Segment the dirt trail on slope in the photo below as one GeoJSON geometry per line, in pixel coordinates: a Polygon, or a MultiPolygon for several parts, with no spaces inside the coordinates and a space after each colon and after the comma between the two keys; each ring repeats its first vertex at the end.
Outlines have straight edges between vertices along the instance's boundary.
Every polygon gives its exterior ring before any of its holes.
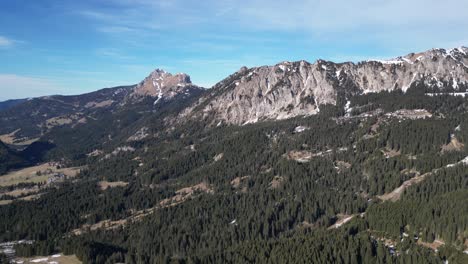
{"type": "Polygon", "coordinates": [[[356,215],[351,215],[339,214],[337,215],[338,219],[335,224],[331,225],[333,226],[328,227],[329,231],[331,229],[335,229],[340,227],[353,219],[356,215]]]}
{"type": "Polygon", "coordinates": [[[377,196],[377,197],[383,201],[394,201],[392,202],[399,200],[405,189],[415,184],[417,184],[423,181],[428,175],[432,174],[432,172],[430,172],[422,175],[416,176],[404,182],[403,183],[402,185],[395,189],[391,192],[383,195],[377,196]]]}
{"type": "Polygon", "coordinates": [[[393,192],[387,193],[376,197],[383,201],[392,201],[394,202],[399,200],[405,189],[415,184],[417,184],[421,182],[428,176],[433,174],[440,170],[440,169],[453,167],[461,164],[468,165],[468,157],[467,157],[462,160],[453,164],[449,164],[445,166],[440,168],[434,169],[430,172],[420,175],[414,177],[406,181],[400,186],[392,191],[393,192]]]}
{"type": "Polygon", "coordinates": [[[432,243],[424,242],[420,240],[417,241],[417,245],[418,244],[431,249],[435,251],[441,246],[445,245],[445,242],[439,239],[435,239],[432,243]]]}
{"type": "Polygon", "coordinates": [[[162,200],[155,206],[151,208],[137,211],[133,211],[129,217],[123,219],[115,220],[103,220],[94,224],[85,224],[79,228],[71,231],[71,235],[81,235],[90,231],[95,231],[100,229],[111,230],[117,229],[123,227],[127,224],[142,220],[145,217],[155,212],[160,209],[175,206],[180,204],[192,198],[196,197],[198,193],[213,194],[214,190],[207,183],[203,182],[198,184],[180,189],[176,191],[174,196],[162,200]]]}

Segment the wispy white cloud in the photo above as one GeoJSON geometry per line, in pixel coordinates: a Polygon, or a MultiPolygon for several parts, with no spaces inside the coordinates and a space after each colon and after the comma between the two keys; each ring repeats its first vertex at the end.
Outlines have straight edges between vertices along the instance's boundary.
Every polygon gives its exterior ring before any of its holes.
{"type": "Polygon", "coordinates": [[[300,31],[314,39],[330,41],[343,41],[343,39],[352,38],[355,42],[347,44],[352,45],[359,42],[372,43],[394,49],[406,50],[411,47],[422,48],[427,46],[438,47],[445,44],[449,40],[456,42],[460,39],[466,39],[467,35],[466,30],[468,23],[465,10],[468,10],[468,1],[456,0],[439,1],[435,0],[414,0],[410,1],[402,0],[337,0],[333,1],[311,0],[293,0],[285,2],[274,2],[266,0],[251,0],[248,5],[237,5],[234,11],[239,23],[245,27],[249,27],[257,30],[288,31],[300,31]]]}
{"type": "Polygon", "coordinates": [[[0,36],[0,48],[5,48],[13,46],[13,45],[15,42],[15,41],[11,39],[4,36],[0,36]]]}
{"type": "MultiPolygon", "coordinates": [[[[119,66],[121,68],[125,70],[126,71],[136,74],[148,74],[158,68],[163,69],[167,71],[171,71],[174,70],[174,67],[169,65],[154,65],[134,64],[124,64],[119,66]]],[[[142,79],[147,76],[141,76],[141,80],[142,79]]]]}
{"type": "Polygon", "coordinates": [[[443,25],[451,24],[455,26],[467,25],[468,21],[465,18],[468,2],[457,0],[438,1],[434,0],[355,0],[351,1],[343,0],[328,1],[316,0],[293,0],[286,2],[273,2],[265,0],[253,0],[247,5],[237,5],[236,11],[240,14],[243,21],[255,26],[280,29],[289,29],[302,28],[318,30],[323,29],[330,30],[357,29],[366,26],[378,27],[399,26],[413,27],[443,25]],[[452,24],[458,22],[461,24],[452,24]]]}
{"type": "Polygon", "coordinates": [[[95,21],[96,23],[96,31],[111,34],[134,33],[147,33],[147,31],[151,31],[158,30],[162,28],[161,22],[155,16],[150,13],[154,12],[153,7],[146,7],[137,5],[131,8],[123,7],[113,11],[103,10],[88,10],[78,11],[78,14],[82,16],[95,21]]]}
{"type": "Polygon", "coordinates": [[[83,15],[98,20],[97,30],[104,33],[117,34],[133,33],[134,30],[148,31],[152,32],[160,30],[195,30],[203,32],[207,28],[228,29],[227,31],[215,30],[220,35],[229,35],[229,29],[251,32],[303,32],[305,38],[328,41],[337,41],[350,37],[359,42],[359,38],[372,41],[376,44],[392,46],[396,44],[402,46],[421,45],[429,43],[433,46],[438,46],[448,42],[456,42],[460,39],[466,39],[465,30],[468,26],[466,15],[468,8],[468,1],[458,0],[411,0],[333,0],[329,1],[319,0],[292,0],[288,1],[252,0],[247,3],[240,3],[234,0],[208,0],[202,1],[168,0],[153,1],[147,0],[109,0],[117,7],[110,10],[81,11],[83,15]]]}
{"type": "Polygon", "coordinates": [[[83,10],[78,12],[81,15],[90,18],[101,20],[111,20],[115,18],[115,16],[114,15],[103,12],[96,11],[90,10],[83,10]]]}
{"type": "Polygon", "coordinates": [[[98,56],[105,57],[118,60],[128,60],[133,59],[133,57],[125,54],[121,51],[119,49],[111,48],[101,48],[96,50],[96,53],[98,56]]]}
{"type": "Polygon", "coordinates": [[[136,32],[139,30],[125,26],[103,26],[97,28],[97,31],[105,33],[118,33],[116,34],[127,33],[136,32]]]}
{"type": "MultiPolygon", "coordinates": [[[[74,57],[67,51],[52,53],[43,62],[64,69],[93,69],[105,71],[100,75],[86,74],[64,75],[69,79],[85,87],[107,85],[114,78],[118,81],[137,81],[158,66],[169,71],[184,71],[192,75],[194,82],[207,86],[223,78],[243,65],[252,66],[276,63],[283,60],[314,59],[321,58],[339,61],[359,61],[376,57],[389,58],[434,47],[448,48],[468,44],[468,20],[466,16],[468,1],[462,0],[351,0],[296,0],[282,1],[260,0],[241,1],[237,0],[106,0],[104,4],[98,1],[85,1],[79,4],[66,4],[71,25],[77,21],[85,29],[95,29],[94,33],[82,37],[89,38],[87,45],[80,45],[81,54],[96,55],[92,63],[83,62],[79,56],[74,57]],[[82,77],[83,81],[75,81],[82,77]]],[[[41,87],[59,87],[66,82],[57,75],[50,78],[16,76],[19,84],[34,80],[41,87]]],[[[0,35],[0,48],[12,47],[21,42],[0,35]]],[[[50,49],[65,49],[69,47],[59,46],[50,49]]],[[[47,70],[43,69],[37,74],[41,75],[47,70]]],[[[5,83],[0,83],[0,89],[4,87],[5,83]]]]}
{"type": "Polygon", "coordinates": [[[63,93],[67,90],[65,88],[55,81],[47,78],[39,77],[26,76],[14,74],[0,74],[0,88],[2,92],[0,99],[2,100],[18,98],[32,97],[56,94],[63,93]]]}

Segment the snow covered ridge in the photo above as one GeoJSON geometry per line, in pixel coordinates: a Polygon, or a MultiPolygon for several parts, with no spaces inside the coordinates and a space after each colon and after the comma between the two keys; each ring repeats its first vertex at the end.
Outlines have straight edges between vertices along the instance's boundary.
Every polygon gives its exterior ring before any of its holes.
{"type": "Polygon", "coordinates": [[[384,64],[400,64],[405,62],[407,61],[401,60],[369,60],[366,62],[378,62],[384,64]]]}
{"type": "Polygon", "coordinates": [[[433,59],[439,56],[443,56],[445,58],[450,57],[455,61],[459,62],[461,65],[466,66],[462,59],[468,55],[468,47],[460,47],[447,50],[443,49],[433,49],[424,53],[420,53],[416,54],[412,53],[405,56],[387,60],[368,60],[365,62],[376,62],[389,65],[394,64],[414,64],[423,61],[433,59]]]}

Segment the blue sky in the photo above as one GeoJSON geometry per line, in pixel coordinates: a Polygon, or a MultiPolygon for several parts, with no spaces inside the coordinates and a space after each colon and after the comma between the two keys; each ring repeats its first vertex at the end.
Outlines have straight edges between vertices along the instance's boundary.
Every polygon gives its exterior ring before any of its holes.
{"type": "Polygon", "coordinates": [[[468,20],[466,15],[468,0],[352,0],[296,0],[282,1],[260,0],[239,1],[229,0],[80,0],[0,0],[0,100],[55,94],[77,94],[113,86],[137,83],[156,68],[162,68],[170,72],[184,72],[190,75],[195,84],[208,87],[245,65],[249,67],[303,59],[313,62],[319,58],[336,61],[357,61],[375,58],[388,58],[435,47],[450,48],[468,44],[468,20]]]}

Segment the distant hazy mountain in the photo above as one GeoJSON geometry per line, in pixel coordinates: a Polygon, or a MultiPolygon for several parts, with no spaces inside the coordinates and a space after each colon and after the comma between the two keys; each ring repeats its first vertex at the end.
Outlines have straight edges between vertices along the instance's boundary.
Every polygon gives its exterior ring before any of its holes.
{"type": "Polygon", "coordinates": [[[10,108],[14,106],[22,103],[28,100],[29,99],[11,99],[13,100],[9,100],[1,102],[0,103],[0,111],[10,108]]]}
{"type": "Polygon", "coordinates": [[[48,96],[35,98],[18,102],[6,109],[0,112],[0,135],[14,133],[14,137],[20,141],[16,143],[37,138],[46,133],[53,127],[64,125],[73,125],[81,122],[85,122],[87,113],[90,112],[111,107],[116,104],[119,104],[128,93],[131,87],[117,87],[75,96],[48,96]]]}

